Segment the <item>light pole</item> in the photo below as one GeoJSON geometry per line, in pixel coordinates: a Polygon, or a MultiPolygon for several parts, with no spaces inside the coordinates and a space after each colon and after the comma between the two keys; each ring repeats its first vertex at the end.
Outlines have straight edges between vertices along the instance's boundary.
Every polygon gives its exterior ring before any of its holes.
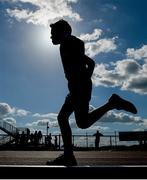
{"type": "Polygon", "coordinates": [[[47,135],[48,137],[48,132],[49,126],[49,122],[47,122],[47,135]]]}

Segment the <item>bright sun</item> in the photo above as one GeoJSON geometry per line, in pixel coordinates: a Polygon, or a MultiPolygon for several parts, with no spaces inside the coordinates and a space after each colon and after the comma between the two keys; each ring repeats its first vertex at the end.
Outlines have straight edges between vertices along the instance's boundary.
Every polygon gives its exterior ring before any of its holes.
{"type": "Polygon", "coordinates": [[[36,40],[40,47],[41,48],[47,49],[46,48],[48,49],[51,44],[51,42],[50,35],[51,37],[50,32],[49,26],[48,29],[46,26],[45,28],[41,28],[37,33],[37,35],[36,40]]]}

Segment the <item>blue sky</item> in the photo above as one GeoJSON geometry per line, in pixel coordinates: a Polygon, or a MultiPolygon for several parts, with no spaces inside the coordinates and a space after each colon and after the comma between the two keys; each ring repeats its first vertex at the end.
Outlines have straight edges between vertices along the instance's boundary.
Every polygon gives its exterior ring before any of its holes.
{"type": "Polygon", "coordinates": [[[59,130],[56,117],[64,101],[65,97],[68,92],[66,79],[65,79],[59,53],[59,46],[52,45],[50,38],[50,29],[48,25],[62,18],[69,21],[73,29],[73,34],[82,39],[85,43],[85,50],[87,55],[94,59],[96,65],[92,80],[93,80],[93,87],[92,98],[90,102],[91,106],[98,107],[104,104],[108,99],[112,93],[116,93],[134,103],[138,110],[138,114],[134,115],[123,111],[112,111],[107,114],[90,128],[86,130],[81,130],[77,128],[74,119],[72,115],[70,121],[73,133],[93,133],[98,129],[102,132],[111,132],[125,130],[147,130],[147,110],[146,112],[147,103],[147,38],[146,34],[147,30],[147,22],[146,24],[147,12],[146,10],[147,4],[146,0],[58,0],[0,0],[0,91],[0,119],[6,120],[20,127],[28,127],[32,130],[41,129],[45,134],[46,130],[46,123],[49,122],[51,133],[59,133],[59,130]]]}

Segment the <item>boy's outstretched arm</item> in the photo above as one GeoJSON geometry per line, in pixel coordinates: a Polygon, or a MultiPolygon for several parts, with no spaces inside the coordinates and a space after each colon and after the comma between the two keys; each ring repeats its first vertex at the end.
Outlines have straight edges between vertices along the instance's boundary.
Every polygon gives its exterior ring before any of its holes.
{"type": "Polygon", "coordinates": [[[94,70],[95,64],[95,62],[89,57],[85,55],[84,56],[84,57],[86,64],[88,75],[91,79],[91,75],[92,76],[94,70]]]}

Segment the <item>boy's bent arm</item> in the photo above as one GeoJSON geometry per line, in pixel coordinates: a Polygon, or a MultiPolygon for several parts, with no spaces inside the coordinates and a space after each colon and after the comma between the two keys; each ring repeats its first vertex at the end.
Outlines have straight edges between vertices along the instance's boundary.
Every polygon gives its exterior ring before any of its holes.
{"type": "Polygon", "coordinates": [[[91,77],[93,73],[95,65],[95,62],[89,57],[85,55],[84,54],[84,58],[86,62],[87,68],[88,76],[91,77]]]}

